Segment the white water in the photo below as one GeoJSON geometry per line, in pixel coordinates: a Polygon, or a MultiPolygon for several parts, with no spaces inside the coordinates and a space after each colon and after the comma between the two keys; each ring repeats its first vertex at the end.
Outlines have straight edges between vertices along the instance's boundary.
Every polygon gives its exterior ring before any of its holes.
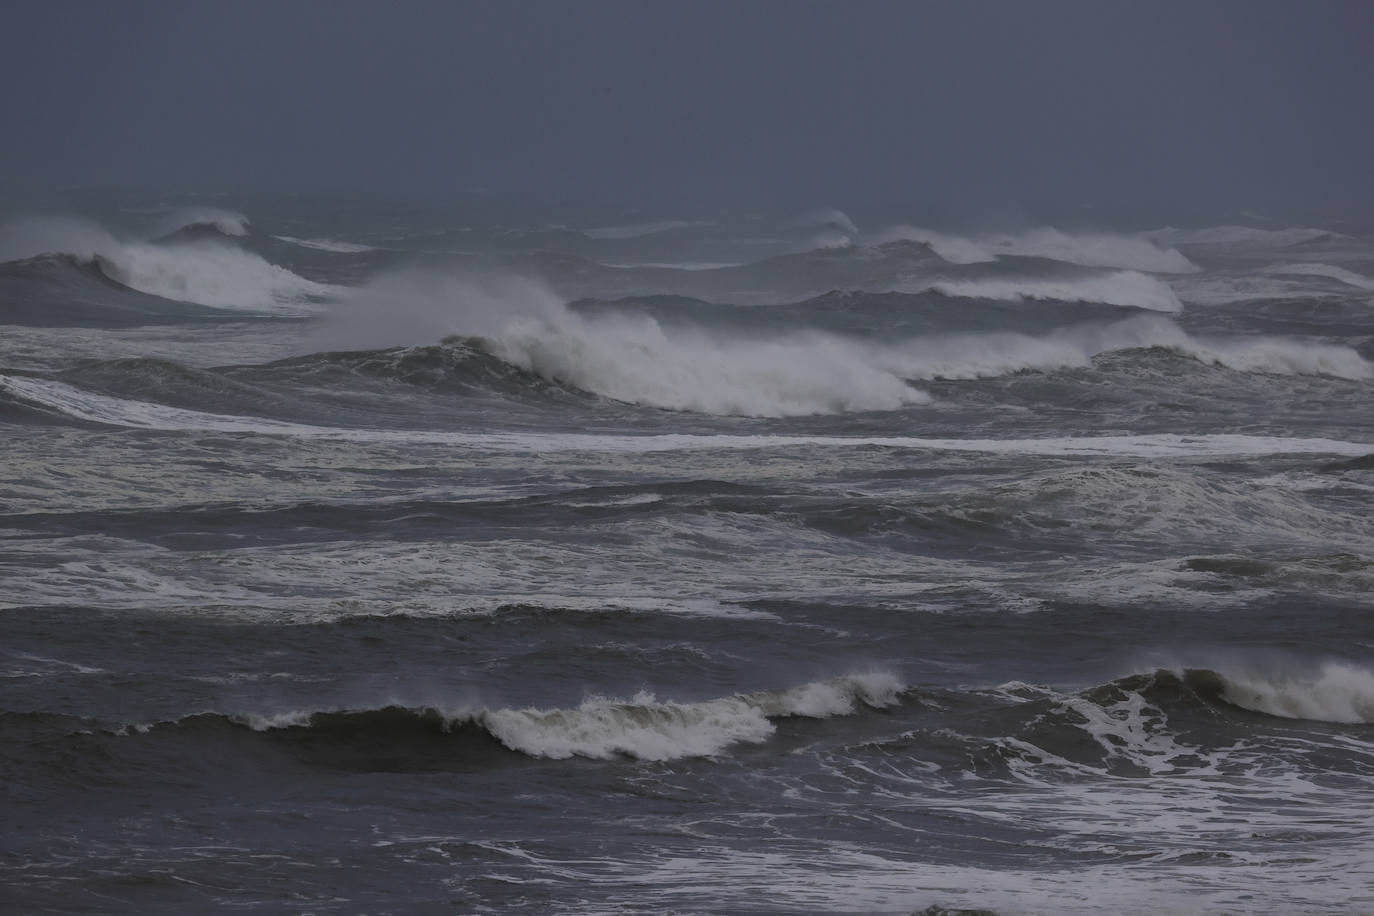
{"type": "Polygon", "coordinates": [[[772,338],[719,337],[705,330],[667,329],[650,317],[598,317],[590,320],[566,311],[551,318],[517,321],[484,341],[484,347],[495,356],[545,378],[630,403],[722,415],[785,416],[893,409],[930,401],[928,396],[873,359],[871,348],[860,342],[821,332],[798,333],[772,338]]]}
{"type": "MultiPolygon", "coordinates": [[[[605,759],[623,755],[652,762],[715,755],[737,743],[762,743],[777,730],[771,719],[794,716],[817,718],[852,715],[862,707],[879,708],[895,704],[906,687],[886,671],[846,675],[785,690],[741,694],[699,702],[664,701],[645,691],[626,699],[590,697],[572,708],[471,710],[441,711],[451,724],[478,723],[510,749],[536,757],[563,759],[575,756],[605,759]]],[[[245,722],[259,731],[307,724],[313,712],[294,712],[244,717],[245,722]]]]}
{"type": "Polygon", "coordinates": [[[217,307],[272,313],[299,313],[313,310],[308,300],[334,291],[330,287],[307,280],[227,241],[208,239],[163,244],[118,239],[96,223],[66,218],[33,218],[0,225],[0,261],[11,261],[48,254],[68,254],[85,261],[95,261],[110,279],[137,290],[170,299],[217,307]]]}
{"type": "Polygon", "coordinates": [[[1223,673],[1224,687],[1223,696],[1229,702],[1247,709],[1280,717],[1342,723],[1374,723],[1374,671],[1350,664],[1329,662],[1322,665],[1316,672],[1296,673],[1275,671],[1263,672],[1251,670],[1223,673]]]}
{"type": "MultiPolygon", "coordinates": [[[[454,334],[479,337],[479,345],[492,355],[545,379],[632,404],[721,415],[776,417],[895,409],[929,402],[929,395],[909,385],[910,380],[986,378],[1030,369],[1047,370],[1087,366],[1099,354],[1123,349],[1163,347],[1205,363],[1249,372],[1326,375],[1355,380],[1374,378],[1374,369],[1350,347],[1276,338],[1203,339],[1192,336],[1168,318],[1140,316],[1104,326],[1083,326],[1037,335],[1010,333],[943,334],[880,342],[814,330],[773,333],[662,324],[650,316],[604,312],[588,316],[570,310],[546,286],[517,277],[462,276],[417,272],[387,275],[334,307],[321,343],[331,348],[426,343],[454,334]]],[[[1109,277],[1052,284],[1000,281],[940,285],[944,292],[984,296],[1040,294],[1057,298],[1092,297],[1173,310],[1179,302],[1164,284],[1144,274],[1123,272],[1109,277]]]]}

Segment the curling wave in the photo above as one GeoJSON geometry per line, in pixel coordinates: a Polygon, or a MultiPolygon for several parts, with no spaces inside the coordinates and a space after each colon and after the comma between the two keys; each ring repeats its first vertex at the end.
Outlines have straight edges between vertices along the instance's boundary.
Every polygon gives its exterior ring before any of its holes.
{"type": "Polygon", "coordinates": [[[1278,717],[1349,724],[1374,723],[1374,671],[1348,663],[1329,661],[1314,671],[1264,671],[1246,670],[1216,675],[1220,684],[1219,696],[1232,705],[1278,717]]]}
{"type": "Polygon", "coordinates": [[[288,314],[313,311],[312,302],[333,292],[332,288],[306,279],[241,248],[226,239],[194,236],[159,243],[119,240],[95,223],[67,218],[43,218],[13,222],[0,227],[0,261],[9,262],[45,255],[68,255],[82,262],[94,264],[107,279],[131,289],[168,299],[221,308],[288,314]]]}

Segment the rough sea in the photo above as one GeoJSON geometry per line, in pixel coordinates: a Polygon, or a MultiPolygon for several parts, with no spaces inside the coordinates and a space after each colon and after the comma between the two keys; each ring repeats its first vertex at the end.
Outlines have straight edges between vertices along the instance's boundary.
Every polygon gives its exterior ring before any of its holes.
{"type": "Polygon", "coordinates": [[[844,213],[530,226],[290,200],[263,212],[162,206],[156,201],[93,217],[16,217],[0,227],[0,903],[4,913],[789,914],[1372,913],[1374,901],[1374,235],[1268,223],[1119,233],[1050,228],[961,236],[906,226],[861,231],[844,213]]]}

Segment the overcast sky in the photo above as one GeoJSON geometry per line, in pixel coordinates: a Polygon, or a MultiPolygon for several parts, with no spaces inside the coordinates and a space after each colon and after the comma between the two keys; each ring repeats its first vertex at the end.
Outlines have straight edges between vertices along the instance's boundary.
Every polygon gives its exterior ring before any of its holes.
{"type": "Polygon", "coordinates": [[[65,185],[143,185],[194,190],[346,190],[446,194],[476,187],[605,198],[724,203],[757,199],[899,210],[915,204],[1059,211],[1157,209],[1351,210],[1374,203],[1374,1],[1135,2],[1050,0],[931,2],[702,2],[419,2],[250,2],[80,2],[9,0],[0,39],[3,185],[7,190],[65,185]]]}

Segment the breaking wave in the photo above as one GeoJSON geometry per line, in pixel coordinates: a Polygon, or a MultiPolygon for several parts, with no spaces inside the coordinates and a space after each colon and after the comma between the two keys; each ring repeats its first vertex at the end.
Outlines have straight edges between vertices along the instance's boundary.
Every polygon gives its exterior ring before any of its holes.
{"type": "Polygon", "coordinates": [[[248,234],[249,222],[247,217],[235,211],[206,207],[197,207],[175,210],[159,220],[154,231],[155,237],[164,237],[190,229],[205,228],[229,237],[242,237],[248,234]]]}
{"type": "Polygon", "coordinates": [[[382,278],[334,311],[324,334],[330,345],[416,343],[460,334],[472,339],[473,345],[503,361],[549,381],[631,404],[714,414],[773,417],[888,409],[927,402],[929,397],[871,359],[868,346],[860,341],[814,330],[771,337],[715,333],[705,328],[667,327],[649,316],[614,313],[585,316],[570,310],[545,286],[519,278],[409,273],[382,278]]]}
{"type": "Polygon", "coordinates": [[[120,240],[94,222],[65,218],[36,218],[8,223],[0,228],[0,261],[7,262],[45,255],[68,255],[95,265],[108,279],[127,287],[159,297],[214,307],[278,313],[311,312],[311,300],[330,294],[333,288],[305,279],[223,239],[202,237],[158,243],[120,240]]]}
{"type": "MultiPolygon", "coordinates": [[[[1208,339],[1194,337],[1166,318],[1142,315],[1109,325],[1068,328],[1038,336],[1003,332],[930,335],[880,342],[816,330],[774,332],[664,323],[644,314],[610,311],[585,314],[571,310],[545,286],[515,277],[461,277],[433,274],[402,274],[384,278],[337,308],[326,335],[330,347],[414,343],[461,335],[474,347],[544,380],[631,404],[721,415],[776,417],[897,409],[931,400],[910,381],[983,378],[1027,370],[1050,370],[1085,366],[1103,352],[1141,348],[1166,348],[1200,361],[1242,371],[1276,374],[1315,374],[1356,380],[1374,377],[1369,364],[1350,347],[1276,338],[1208,339]]],[[[1140,282],[1157,283],[1153,278],[1134,273],[1140,282]]]]}
{"type": "MultiPolygon", "coordinates": [[[[317,731],[365,733],[382,728],[403,731],[426,726],[442,732],[455,732],[474,725],[509,749],[534,758],[564,759],[576,756],[599,759],[626,757],[648,761],[714,756],[739,743],[764,743],[777,731],[773,720],[788,717],[824,718],[853,715],[865,708],[876,709],[896,705],[907,688],[888,672],[873,672],[842,676],[789,689],[741,694],[698,702],[663,701],[644,691],[626,699],[589,697],[573,708],[442,709],[393,703],[377,708],[295,711],[275,714],[223,717],[262,733],[317,731]]],[[[139,726],[134,731],[147,732],[165,725],[139,726]]]]}
{"type": "Polygon", "coordinates": [[[686,702],[661,699],[646,690],[625,698],[590,696],[575,706],[549,708],[415,705],[396,699],[373,705],[290,710],[257,714],[198,713],[175,720],[120,727],[114,734],[141,735],[233,726],[267,738],[294,743],[336,765],[351,757],[376,761],[398,754],[398,767],[425,765],[424,757],[470,758],[487,746],[532,758],[662,761],[718,756],[738,746],[765,743],[776,735],[780,719],[797,718],[824,720],[904,705],[937,716],[935,732],[918,732],[867,747],[894,753],[920,733],[935,743],[955,742],[967,750],[959,765],[989,776],[989,764],[1018,779],[1040,781],[1056,771],[1165,774],[1212,766],[1199,752],[1206,746],[1225,747],[1255,734],[1243,718],[1214,714],[1232,707],[1284,718],[1357,725],[1374,722],[1374,672],[1350,664],[1330,662],[1309,678],[1227,673],[1207,668],[1162,669],[1126,676],[1073,692],[1015,682],[992,688],[917,691],[886,671],[856,673],[797,686],[686,702]],[[958,732],[940,723],[946,709],[962,710],[958,732]]]}
{"type": "Polygon", "coordinates": [[[1257,672],[1252,670],[1218,675],[1221,685],[1220,696],[1229,703],[1250,710],[1280,717],[1349,724],[1374,723],[1374,671],[1347,663],[1326,662],[1314,672],[1257,672]]]}

